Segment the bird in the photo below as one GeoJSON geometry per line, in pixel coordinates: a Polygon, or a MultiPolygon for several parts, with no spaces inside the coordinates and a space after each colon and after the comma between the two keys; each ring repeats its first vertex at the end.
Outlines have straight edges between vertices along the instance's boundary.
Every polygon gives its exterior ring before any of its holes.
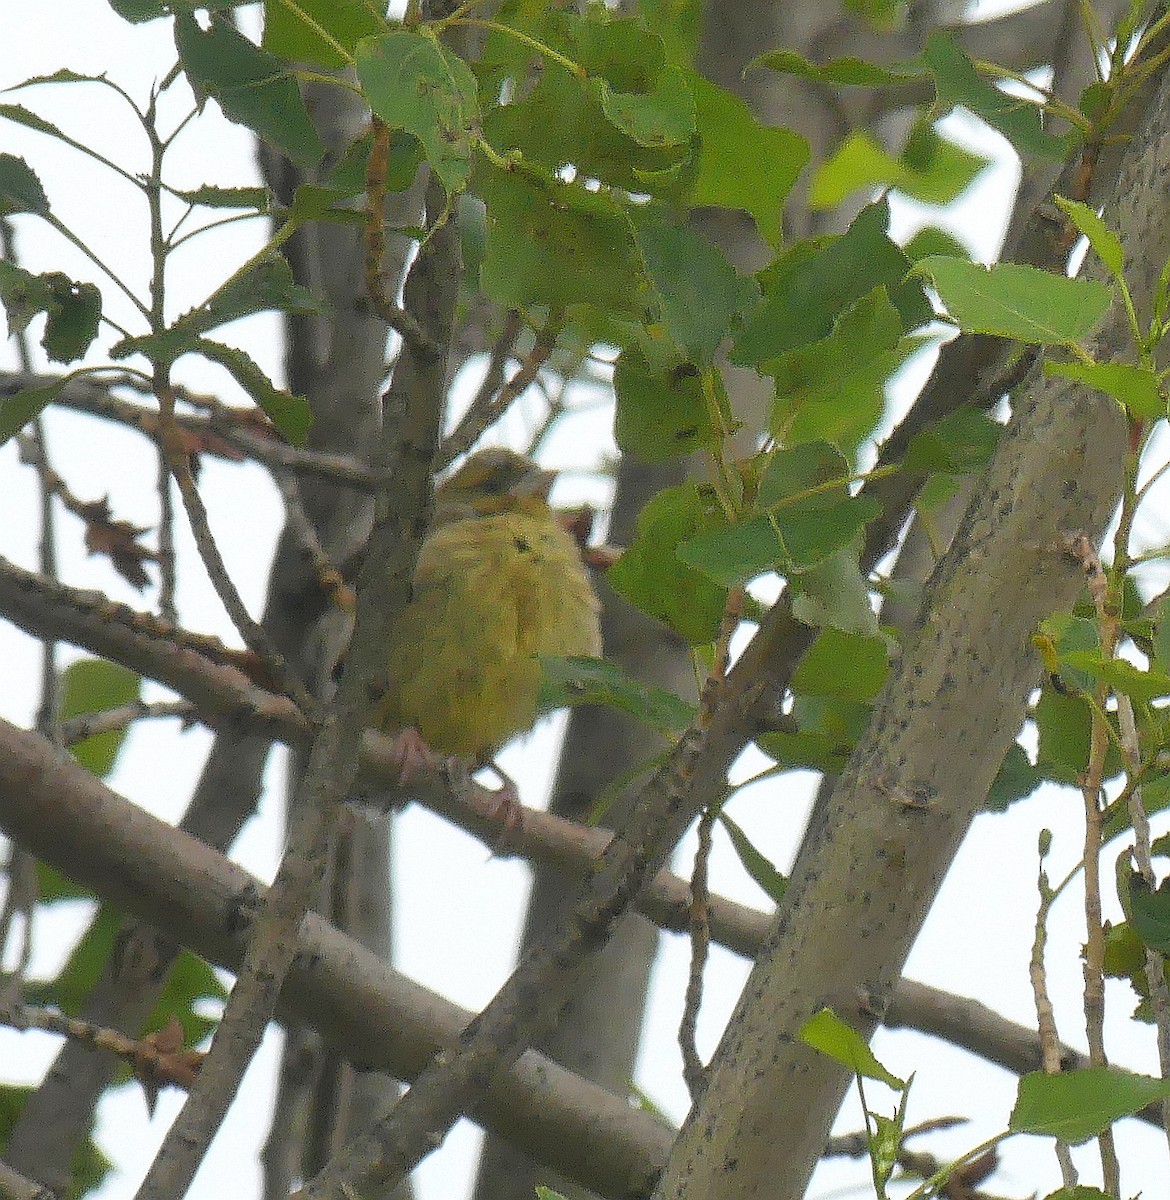
{"type": "Polygon", "coordinates": [[[540,656],[598,656],[601,652],[599,601],[576,541],[558,521],[547,501],[556,473],[509,449],[492,448],[473,453],[436,491],[433,521],[419,551],[411,599],[396,626],[389,662],[390,684],[375,721],[384,732],[415,735],[415,747],[399,751],[405,775],[420,755],[424,763],[439,755],[487,764],[505,743],[535,725],[542,678],[540,656]]]}

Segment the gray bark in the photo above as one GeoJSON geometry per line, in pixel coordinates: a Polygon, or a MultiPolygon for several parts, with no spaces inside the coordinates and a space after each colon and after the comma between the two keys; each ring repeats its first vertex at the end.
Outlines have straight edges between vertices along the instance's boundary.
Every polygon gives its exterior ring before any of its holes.
{"type": "MultiPolygon", "coordinates": [[[[843,1068],[803,1046],[796,1037],[803,1022],[825,1004],[868,1036],[879,1020],[938,886],[1022,721],[1029,692],[1041,674],[1029,639],[1040,619],[1072,602],[1082,584],[1081,568],[1067,550],[1068,537],[1081,532],[1100,538],[1120,492],[1126,443],[1125,419],[1114,401],[1036,373],[1022,391],[1015,416],[948,553],[930,582],[924,619],[876,705],[874,718],[832,797],[826,830],[799,867],[718,1052],[709,1085],[676,1145],[655,1196],[699,1200],[802,1195],[850,1078],[843,1068]]],[[[1170,89],[1163,86],[1127,153],[1109,212],[1126,246],[1126,271],[1139,313],[1148,313],[1159,268],[1170,252],[1162,179],[1170,153],[1170,89]]],[[[1099,360],[1124,356],[1129,335],[1117,304],[1088,348],[1099,360]]]]}

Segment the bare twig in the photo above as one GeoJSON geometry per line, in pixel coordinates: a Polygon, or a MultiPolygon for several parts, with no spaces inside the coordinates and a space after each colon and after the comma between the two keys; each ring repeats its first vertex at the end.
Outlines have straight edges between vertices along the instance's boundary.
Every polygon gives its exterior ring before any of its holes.
{"type": "MultiPolygon", "coordinates": [[[[235,462],[248,459],[365,492],[378,491],[381,479],[359,460],[351,456],[292,447],[280,439],[275,430],[252,409],[243,409],[220,403],[209,397],[174,387],[176,400],[204,410],[204,415],[175,412],[174,423],[185,434],[184,449],[189,454],[210,454],[235,462]]],[[[54,399],[54,407],[92,414],[134,428],[157,443],[161,437],[158,412],[114,396],[110,389],[126,387],[142,392],[139,381],[121,373],[103,383],[91,375],[69,380],[54,399]]],[[[54,376],[24,372],[0,373],[0,397],[52,383],[54,376]]]]}
{"type": "Polygon", "coordinates": [[[433,359],[446,351],[426,331],[413,315],[386,295],[383,281],[385,202],[390,136],[389,128],[381,118],[375,115],[370,120],[371,147],[366,170],[366,208],[364,269],[369,303],[377,316],[402,337],[403,341],[418,358],[433,359]]]}
{"type": "Polygon", "coordinates": [[[128,1037],[119,1031],[99,1026],[50,1009],[27,1005],[19,1005],[0,1012],[0,1023],[17,1030],[35,1029],[62,1035],[116,1055],[128,1064],[148,1092],[169,1085],[185,1089],[191,1086],[205,1057],[201,1052],[182,1048],[182,1028],[176,1022],[170,1031],[163,1031],[138,1039],[128,1037]]]}
{"type": "Polygon", "coordinates": [[[175,515],[170,472],[164,448],[160,440],[157,457],[158,466],[157,485],[159,504],[158,558],[160,569],[159,612],[164,619],[176,624],[178,619],[176,598],[177,580],[177,559],[175,551],[175,515]]]}
{"type": "MultiPolygon", "coordinates": [[[[1043,1070],[1048,1074],[1056,1074],[1062,1070],[1060,1046],[1054,1011],[1048,990],[1044,956],[1047,940],[1047,923],[1051,907],[1058,893],[1051,887],[1044,866],[1047,847],[1042,841],[1037,884],[1039,896],[1033,944],[1029,964],[1029,977],[1032,984],[1040,1043],[1043,1070]]],[[[1068,1144],[1058,1139],[1055,1143],[1055,1152],[1061,1171],[1064,1186],[1070,1189],[1075,1187],[1078,1177],[1068,1144]]]]}
{"type": "Polygon", "coordinates": [[[59,726],[59,736],[62,745],[70,746],[104,733],[125,728],[135,721],[146,719],[177,718],[186,725],[198,720],[198,714],[194,706],[185,701],[170,701],[148,702],[139,700],[129,704],[93,713],[88,713],[61,722],[59,726]]]}
{"type": "Polygon", "coordinates": [[[355,598],[353,590],[330,560],[304,507],[296,479],[290,473],[278,472],[275,478],[285,504],[287,526],[309,559],[309,567],[320,590],[335,606],[352,615],[355,607],[355,598]]]}
{"type": "Polygon", "coordinates": [[[709,805],[700,816],[697,828],[698,844],[692,873],[690,915],[691,959],[678,1038],[683,1060],[683,1075],[693,1102],[697,1102],[705,1082],[706,1068],[697,1049],[697,1021],[702,998],[704,971],[709,952],[710,936],[708,873],[714,823],[717,818],[717,806],[709,805]]]}
{"type": "Polygon", "coordinates": [[[561,326],[559,319],[554,313],[543,331],[539,333],[532,348],[522,361],[518,371],[493,396],[485,395],[482,390],[457,426],[444,439],[439,452],[438,466],[443,467],[471,448],[483,433],[503,415],[511,405],[533,381],[554,350],[561,326]]]}
{"type": "Polygon", "coordinates": [[[319,717],[319,706],[302,681],[298,679],[263,627],[252,618],[229,574],[211,530],[206,509],[193,477],[187,457],[173,449],[173,439],[167,437],[168,426],[173,427],[174,402],[164,378],[155,381],[164,431],[163,451],[182,498],[194,539],[208,576],[229,617],[246,644],[263,662],[282,692],[294,700],[311,719],[319,717]]]}
{"type": "MultiPolygon", "coordinates": [[[[1085,818],[1085,826],[1082,861],[1084,876],[1084,904],[1086,943],[1083,958],[1083,1004],[1090,1061],[1095,1068],[1108,1065],[1104,1041],[1105,1009],[1105,937],[1101,893],[1100,862],[1103,840],[1104,773],[1110,735],[1104,711],[1110,689],[1102,682],[1096,686],[1092,705],[1088,761],[1080,780],[1085,818]]],[[[1110,659],[1115,652],[1119,634],[1118,617],[1109,610],[1109,582],[1091,540],[1083,533],[1075,535],[1072,548],[1085,574],[1087,588],[1096,608],[1102,655],[1110,659]]],[[[1107,1128],[1097,1137],[1106,1189],[1114,1194],[1120,1194],[1120,1169],[1111,1128],[1107,1128]]]]}

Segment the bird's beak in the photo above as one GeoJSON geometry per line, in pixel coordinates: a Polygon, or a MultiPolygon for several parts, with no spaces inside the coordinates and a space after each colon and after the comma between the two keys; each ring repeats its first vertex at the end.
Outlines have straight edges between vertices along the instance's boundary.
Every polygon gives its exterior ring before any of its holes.
{"type": "Polygon", "coordinates": [[[514,491],[516,496],[520,498],[537,498],[547,501],[557,475],[555,471],[542,469],[534,463],[524,474],[518,482],[514,491]]]}

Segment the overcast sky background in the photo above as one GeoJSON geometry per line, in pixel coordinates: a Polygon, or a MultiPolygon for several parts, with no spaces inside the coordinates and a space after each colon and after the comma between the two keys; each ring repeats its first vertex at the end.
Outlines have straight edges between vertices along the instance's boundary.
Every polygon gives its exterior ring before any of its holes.
{"type": "MultiPolygon", "coordinates": [[[[1057,879],[1080,857],[1080,797],[1054,788],[1000,816],[980,817],[911,956],[909,976],[985,1001],[1015,1021],[1035,1022],[1027,971],[1035,907],[1036,841],[1041,827],[1055,830],[1050,874],[1057,879]]],[[[509,972],[529,877],[522,863],[492,859],[482,845],[414,806],[399,819],[398,967],[472,1010],[486,1003],[509,972]]],[[[0,89],[65,66],[88,75],[108,72],[141,103],[174,59],[168,22],[127,26],[100,0],[42,0],[38,5],[8,5],[0,54],[0,89]]],[[[48,139],[5,122],[0,149],[26,157],[40,176],[56,213],[144,293],[148,264],[141,201],[128,185],[48,139]]],[[[1004,1127],[1014,1099],[1015,1078],[965,1053],[908,1032],[881,1032],[874,1049],[895,1074],[916,1073],[909,1120],[954,1113],[973,1117],[971,1125],[922,1144],[941,1154],[958,1154],[1004,1127]]],[[[156,525],[155,454],[139,436],[80,415],[50,413],[47,422],[51,459],[80,497],[109,496],[116,516],[146,527],[156,525]]],[[[260,612],[281,508],[264,471],[207,458],[200,481],[220,547],[251,612],[260,612]]],[[[170,821],[180,816],[211,739],[158,721],[133,733],[109,782],[117,791],[170,821]]],[[[271,1033],[190,1195],[257,1195],[257,1160],[271,1104],[276,1038],[271,1033]]],[[[677,1121],[688,1107],[675,1039],[690,947],[668,934],[653,982],[650,1025],[635,1082],[677,1121]]],[[[102,86],[40,86],[9,95],[131,169],[145,168],[146,146],[120,102],[102,86]]],[[[98,1138],[119,1165],[100,1194],[111,1200],[132,1195],[180,1098],[166,1093],[150,1123],[138,1088],[126,1087],[102,1106],[98,1138]]],[[[257,183],[249,135],[220,119],[213,103],[184,135],[172,165],[174,185],[257,183]]],[[[806,812],[812,778],[757,786],[736,796],[730,811],[762,851],[787,868],[806,812]]],[[[198,241],[177,263],[171,311],[179,313],[200,300],[261,243],[263,227],[251,222],[198,241]]],[[[1074,889],[1057,905],[1051,937],[1050,982],[1064,1039],[1082,1047],[1079,898],[1074,889]]],[[[0,451],[0,553],[28,567],[36,564],[37,502],[33,472],[19,467],[11,443],[0,451]]],[[[1015,167],[1003,160],[982,177],[949,219],[976,256],[994,258],[1015,167]]],[[[0,623],[0,714],[25,725],[32,722],[39,657],[37,644],[0,623]]],[[[103,560],[86,558],[78,524],[66,515],[59,520],[62,577],[71,584],[99,589],[135,607],[149,607],[155,597],[135,594],[103,560]]],[[[180,522],[181,624],[237,642],[180,522]]],[[[1023,1196],[1060,1185],[1049,1141],[1017,1138],[1006,1144],[994,1191],[1023,1196]]],[[[464,1122],[419,1173],[419,1200],[463,1195],[479,1134],[464,1122]]],[[[1165,1195],[1166,1147],[1155,1132],[1128,1121],[1118,1132],[1129,1194],[1165,1195]]],[[[250,822],[233,855],[257,875],[270,880],[279,855],[280,751],[259,814],[250,822]]],[[[715,947],[699,1027],[703,1051],[713,1050],[749,965],[715,947]]],[[[614,449],[605,418],[584,414],[550,440],[546,461],[557,467],[590,467],[614,449]]],[[[40,222],[17,219],[21,265],[97,279],[88,263],[40,222]]],[[[1120,1063],[1157,1074],[1152,1034],[1123,1020],[1133,1006],[1128,990],[1110,983],[1112,1052],[1120,1063]]],[[[527,804],[542,803],[550,771],[553,723],[504,756],[527,804]]],[[[46,1035],[3,1033],[0,1042],[6,1080],[34,1082],[56,1043],[46,1035]]],[[[277,321],[264,316],[233,325],[229,333],[275,376],[281,376],[277,321]]],[[[38,929],[36,969],[47,971],[64,957],[81,918],[78,910],[53,912],[38,929]]],[[[712,887],[743,902],[764,904],[722,838],[712,868],[712,887]]],[[[829,1164],[818,1173],[812,1195],[869,1194],[865,1166],[829,1164]]],[[[177,374],[188,385],[239,400],[224,373],[185,357],[177,374]]],[[[574,471],[558,484],[558,502],[605,502],[605,482],[574,471]]],[[[1003,157],[1003,144],[970,121],[957,121],[966,136],[1003,157]]],[[[931,365],[925,355],[907,369],[902,400],[931,365]]],[[[132,321],[130,307],[99,280],[115,315],[132,321]]],[[[838,1128],[843,1131],[860,1125],[856,1103],[849,1103],[838,1128]]],[[[677,867],[688,872],[694,847],[689,839],[678,851],[677,867]]],[[[1154,518],[1147,536],[1166,539],[1166,521],[1154,518]]],[[[895,218],[908,230],[915,216],[903,205],[895,218]]],[[[16,366],[14,345],[3,346],[5,366],[16,366]]],[[[520,415],[503,432],[518,435],[524,423],[520,415]]],[[[1100,1182],[1091,1165],[1083,1182],[1100,1182]]],[[[744,761],[741,778],[760,764],[744,761]]]]}

